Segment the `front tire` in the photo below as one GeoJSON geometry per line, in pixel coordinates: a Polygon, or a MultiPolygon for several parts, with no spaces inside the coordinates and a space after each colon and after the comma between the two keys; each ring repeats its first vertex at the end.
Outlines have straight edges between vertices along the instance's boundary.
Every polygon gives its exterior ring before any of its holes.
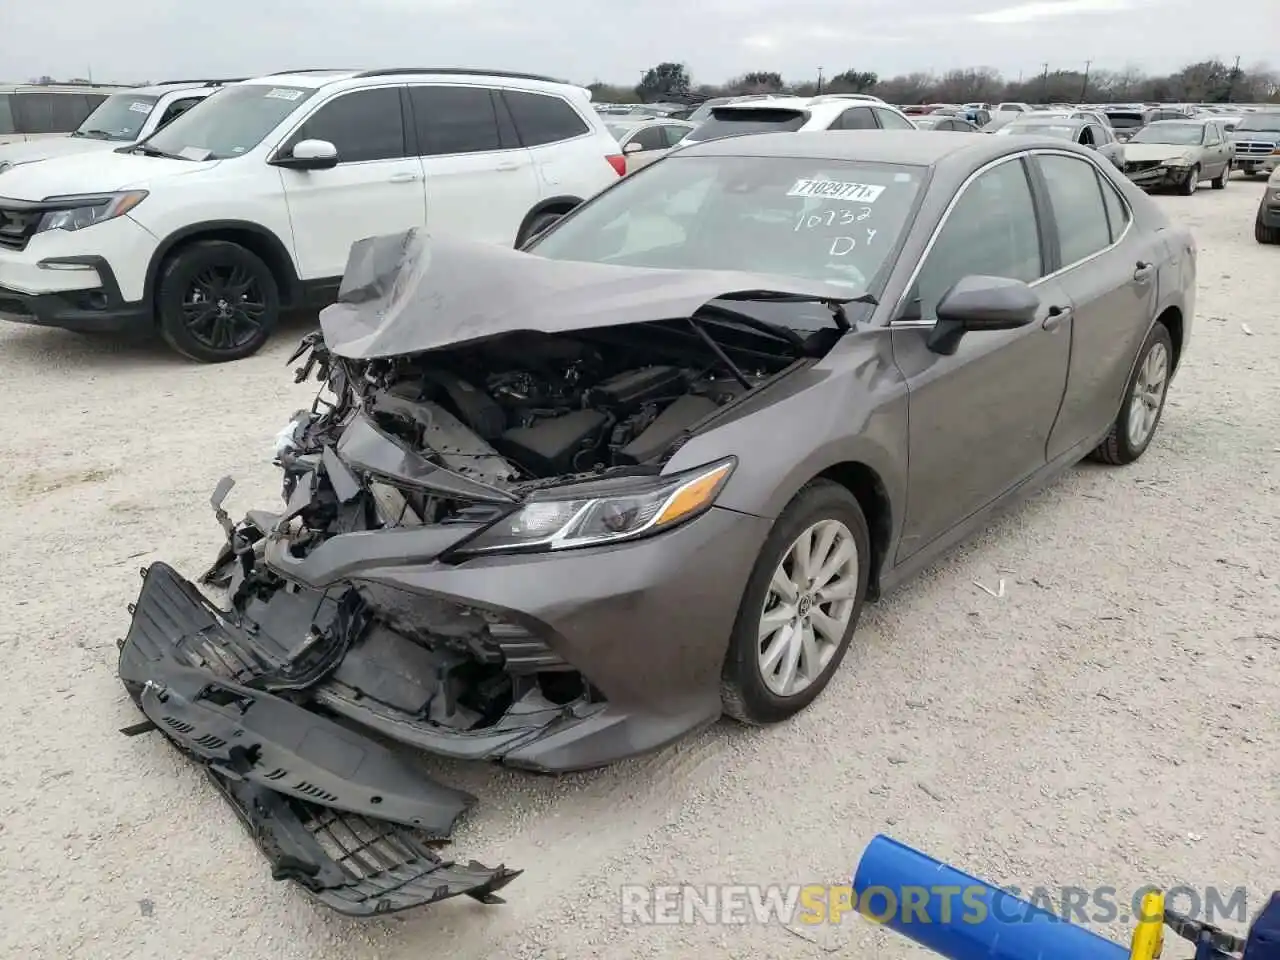
{"type": "Polygon", "coordinates": [[[844,487],[828,480],[816,480],[805,486],[780,514],[760,553],[748,582],[731,637],[722,674],[721,692],[724,712],[742,722],[758,725],[782,722],[804,709],[825,689],[847,652],[865,599],[870,569],[870,541],[866,520],[856,498],[844,487]]]}
{"type": "Polygon", "coordinates": [[[1148,335],[1126,388],[1121,408],[1107,436],[1090,454],[1091,459],[1111,465],[1127,465],[1139,459],[1150,445],[1162,416],[1172,369],[1173,346],[1168,328],[1157,322],[1148,335]]]}
{"type": "Polygon", "coordinates": [[[202,363],[219,363],[241,359],[257,352],[271,335],[279,316],[280,300],[277,282],[266,264],[247,248],[227,241],[199,241],[181,249],[163,264],[157,288],[156,302],[160,332],[168,345],[182,355],[202,363]]]}
{"type": "Polygon", "coordinates": [[[1198,187],[1201,169],[1197,165],[1192,167],[1185,181],[1179,185],[1178,191],[1181,195],[1188,196],[1193,195],[1196,191],[1198,187]]]}
{"type": "Polygon", "coordinates": [[[1219,190],[1225,189],[1231,173],[1231,166],[1229,162],[1224,166],[1223,172],[1218,177],[1211,180],[1211,185],[1212,189],[1219,190]]]}
{"type": "Polygon", "coordinates": [[[1255,238],[1258,243],[1267,245],[1280,244],[1280,228],[1267,226],[1264,222],[1262,211],[1260,207],[1255,220],[1255,238]]]}

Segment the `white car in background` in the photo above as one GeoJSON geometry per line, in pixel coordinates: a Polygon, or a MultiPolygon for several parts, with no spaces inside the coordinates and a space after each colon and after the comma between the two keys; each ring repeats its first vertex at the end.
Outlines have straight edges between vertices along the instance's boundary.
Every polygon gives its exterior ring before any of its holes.
{"type": "Polygon", "coordinates": [[[663,156],[686,136],[695,129],[697,125],[686,121],[659,119],[628,121],[607,117],[605,126],[616,138],[626,159],[626,170],[628,174],[652,163],[663,156]]]}
{"type": "Polygon", "coordinates": [[[0,173],[19,165],[62,156],[113,149],[143,140],[224,85],[239,80],[197,80],[193,81],[174,81],[130,89],[107,96],[69,136],[49,137],[26,142],[0,145],[0,173]]]}
{"type": "Polygon", "coordinates": [[[231,85],[133,147],[24,164],[0,175],[0,319],[84,331],[156,330],[175,351],[204,363],[246,357],[263,347],[283,309],[333,303],[355,241],[417,228],[508,247],[521,244],[625,173],[625,157],[591,105],[589,90],[545,77],[447,68],[392,68],[375,70],[301,70],[231,85]]]}
{"type": "Polygon", "coordinates": [[[918,129],[902,111],[877,99],[852,98],[845,95],[835,94],[806,97],[777,96],[750,101],[724,104],[714,107],[709,118],[680,143],[685,144],[751,133],[827,130],[884,129],[918,129]]]}

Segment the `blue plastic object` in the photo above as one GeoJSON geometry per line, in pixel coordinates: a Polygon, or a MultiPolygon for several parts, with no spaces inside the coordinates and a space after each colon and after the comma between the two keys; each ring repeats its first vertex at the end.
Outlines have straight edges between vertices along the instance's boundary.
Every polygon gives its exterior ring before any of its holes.
{"type": "Polygon", "coordinates": [[[866,848],[852,878],[853,898],[863,914],[949,960],[1129,960],[1130,950],[896,841],[879,834],[866,848]]]}

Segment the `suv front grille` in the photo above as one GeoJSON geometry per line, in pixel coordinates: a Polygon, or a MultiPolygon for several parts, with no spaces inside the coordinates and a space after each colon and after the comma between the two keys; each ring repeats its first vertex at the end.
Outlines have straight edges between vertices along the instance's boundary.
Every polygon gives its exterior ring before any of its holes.
{"type": "Polygon", "coordinates": [[[26,206],[18,208],[0,203],[0,247],[20,251],[24,249],[35,232],[45,211],[31,208],[26,206]]]}
{"type": "Polygon", "coordinates": [[[1259,156],[1269,155],[1276,149],[1277,144],[1273,142],[1259,141],[1236,141],[1235,146],[1235,151],[1237,155],[1259,156]]]}

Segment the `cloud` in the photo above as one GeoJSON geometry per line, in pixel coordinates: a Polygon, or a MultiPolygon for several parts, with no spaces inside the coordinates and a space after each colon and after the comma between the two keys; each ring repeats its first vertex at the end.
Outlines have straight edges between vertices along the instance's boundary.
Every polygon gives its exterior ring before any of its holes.
{"type": "Polygon", "coordinates": [[[1133,4],[1128,0],[1045,0],[1045,2],[1032,2],[974,15],[968,18],[975,22],[994,24],[1024,24],[1046,19],[1059,18],[1081,13],[1114,12],[1129,9],[1133,4]]]}

